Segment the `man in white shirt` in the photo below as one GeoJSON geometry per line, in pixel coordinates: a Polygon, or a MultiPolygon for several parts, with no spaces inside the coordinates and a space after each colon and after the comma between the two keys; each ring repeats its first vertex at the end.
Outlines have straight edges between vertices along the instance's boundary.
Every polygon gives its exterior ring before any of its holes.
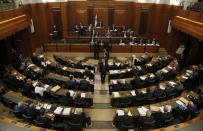
{"type": "Polygon", "coordinates": [[[35,92],[36,94],[40,94],[40,96],[43,96],[43,94],[46,90],[46,88],[37,86],[35,88],[35,92]]]}

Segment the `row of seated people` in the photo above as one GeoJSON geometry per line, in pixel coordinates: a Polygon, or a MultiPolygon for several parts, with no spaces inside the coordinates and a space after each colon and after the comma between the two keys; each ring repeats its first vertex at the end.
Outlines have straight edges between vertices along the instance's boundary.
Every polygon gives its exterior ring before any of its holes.
{"type": "Polygon", "coordinates": [[[94,71],[92,70],[88,70],[87,66],[85,69],[77,69],[64,66],[61,65],[49,60],[46,58],[44,58],[44,55],[41,55],[37,56],[34,52],[32,57],[31,55],[31,58],[34,64],[35,64],[45,69],[46,70],[53,72],[55,72],[62,75],[67,76],[72,75],[78,78],[84,78],[84,76],[85,76],[91,79],[94,79],[94,71]]]}
{"type": "Polygon", "coordinates": [[[173,78],[179,73],[179,70],[173,65],[177,63],[175,62],[172,64],[170,64],[162,69],[158,70],[155,74],[151,73],[149,73],[145,75],[139,76],[135,76],[132,78],[123,79],[119,79],[111,80],[110,82],[109,89],[111,93],[113,91],[126,90],[138,88],[142,88],[148,86],[153,85],[158,82],[160,81],[169,80],[173,78]],[[170,67],[172,68],[167,68],[170,67]]]}
{"type": "MultiPolygon", "coordinates": [[[[62,86],[66,84],[64,83],[71,82],[67,80],[75,81],[73,82],[77,83],[75,84],[68,89],[81,89],[87,91],[94,91],[94,85],[92,85],[93,81],[94,80],[90,80],[89,77],[87,77],[84,75],[84,78],[80,79],[79,78],[75,78],[71,75],[67,76],[62,76],[57,74],[51,73],[49,71],[47,72],[43,69],[34,64],[29,60],[24,61],[26,62],[22,62],[20,68],[17,69],[24,75],[29,78],[30,78],[34,80],[41,79],[39,80],[43,81],[48,84],[53,84],[57,85],[57,84],[64,87],[69,87],[67,86],[62,86]],[[74,86],[76,85],[76,87],[74,86]]],[[[84,71],[84,74],[88,74],[87,75],[93,72],[91,69],[91,71],[87,70],[88,71],[84,71]]],[[[57,72],[59,71],[54,71],[57,72]]]]}
{"type": "Polygon", "coordinates": [[[21,75],[13,71],[10,75],[7,71],[5,74],[3,80],[10,88],[16,91],[20,91],[23,95],[30,97],[35,97],[33,98],[40,99],[46,101],[55,101],[60,104],[63,105],[79,107],[90,107],[93,103],[92,96],[90,92],[75,92],[74,90],[70,91],[65,90],[60,87],[61,86],[55,85],[54,86],[42,83],[42,82],[29,79],[26,79],[26,77],[21,75]]]}
{"type": "Polygon", "coordinates": [[[154,73],[158,70],[168,65],[168,64],[174,59],[168,56],[164,56],[166,57],[154,57],[151,61],[144,65],[140,66],[133,66],[132,68],[128,67],[127,69],[121,70],[114,70],[110,71],[109,78],[109,80],[114,79],[130,78],[136,76],[143,75],[147,73],[154,73]]]}
{"type": "Polygon", "coordinates": [[[59,130],[63,130],[67,131],[72,130],[76,130],[74,129],[81,130],[85,127],[90,125],[91,124],[91,120],[89,116],[88,115],[88,109],[79,108],[67,107],[61,107],[61,106],[44,103],[38,102],[39,101],[26,100],[22,100],[24,101],[20,101],[14,105],[13,110],[13,112],[18,118],[23,119],[27,122],[31,124],[35,124],[38,126],[46,128],[53,128],[59,130]]]}
{"type": "Polygon", "coordinates": [[[61,64],[67,66],[67,67],[71,67],[79,69],[83,69],[88,68],[89,70],[93,70],[94,72],[95,68],[94,65],[89,65],[81,61],[78,61],[77,63],[69,59],[62,56],[58,56],[54,55],[54,59],[61,64]]]}
{"type": "MultiPolygon", "coordinates": [[[[192,101],[188,98],[183,98],[185,97],[180,98],[172,103],[173,102],[168,102],[163,105],[161,104],[155,104],[149,105],[150,109],[146,106],[133,109],[129,108],[130,109],[124,109],[124,111],[121,109],[116,111],[117,113],[114,119],[113,123],[115,126],[123,131],[127,131],[129,129],[133,129],[137,128],[146,129],[158,128],[176,124],[179,123],[195,118],[199,113],[199,109],[202,108],[203,103],[203,99],[201,98],[196,94],[197,95],[196,99],[199,103],[197,104],[192,101]]],[[[188,97],[190,96],[189,94],[188,97]]]]}
{"type": "MultiPolygon", "coordinates": [[[[130,63],[130,62],[126,60],[124,63],[119,61],[114,60],[112,61],[108,61],[108,70],[114,70],[127,69],[129,67],[134,66],[131,64],[130,63]]],[[[151,61],[152,59],[152,57],[146,52],[145,54],[138,57],[137,59],[138,59],[136,63],[134,62],[133,61],[134,65],[139,66],[137,65],[143,65],[151,61]]]]}
{"type": "Polygon", "coordinates": [[[150,87],[146,88],[132,90],[128,91],[114,92],[112,94],[111,101],[111,105],[114,107],[118,107],[122,108],[126,107],[137,106],[158,102],[175,97],[180,95],[184,89],[183,85],[178,81],[174,82],[175,81],[166,81],[168,82],[161,83],[155,86],[150,87]]]}

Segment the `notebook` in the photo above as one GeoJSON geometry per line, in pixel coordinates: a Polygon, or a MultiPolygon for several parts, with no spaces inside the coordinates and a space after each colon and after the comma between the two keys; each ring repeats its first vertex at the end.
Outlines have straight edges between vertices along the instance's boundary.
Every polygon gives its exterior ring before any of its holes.
{"type": "Polygon", "coordinates": [[[57,85],[57,86],[54,87],[50,90],[53,92],[54,92],[58,91],[61,87],[57,85]]]}

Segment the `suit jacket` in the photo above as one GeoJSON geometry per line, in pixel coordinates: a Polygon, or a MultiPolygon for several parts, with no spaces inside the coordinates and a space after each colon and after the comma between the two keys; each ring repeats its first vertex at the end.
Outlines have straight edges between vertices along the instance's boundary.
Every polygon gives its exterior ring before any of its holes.
{"type": "Polygon", "coordinates": [[[84,77],[85,76],[89,76],[88,77],[92,78],[93,76],[92,72],[88,70],[88,71],[83,72],[84,77]]]}
{"type": "Polygon", "coordinates": [[[36,121],[40,122],[38,123],[43,123],[47,125],[50,125],[51,127],[52,120],[46,117],[38,116],[36,117],[36,121]]]}
{"type": "Polygon", "coordinates": [[[72,97],[68,97],[64,96],[60,98],[59,97],[59,102],[64,104],[65,105],[71,105],[73,102],[73,98],[72,97]]]}
{"type": "Polygon", "coordinates": [[[187,107],[186,111],[189,113],[196,113],[194,112],[198,111],[197,106],[195,104],[194,107],[188,106],[187,107]]]}
{"type": "Polygon", "coordinates": [[[84,125],[84,124],[86,121],[86,117],[84,112],[83,111],[80,115],[78,114],[71,113],[70,118],[70,122],[74,123],[75,124],[80,124],[84,125]]]}
{"type": "Polygon", "coordinates": [[[98,43],[94,43],[93,46],[95,52],[99,52],[100,50],[100,45],[98,43]]]}
{"type": "Polygon", "coordinates": [[[41,113],[40,112],[40,111],[34,108],[28,108],[26,111],[27,115],[32,117],[33,118],[41,113]]]}
{"type": "Polygon", "coordinates": [[[154,121],[154,117],[152,116],[149,117],[145,116],[140,116],[138,119],[137,123],[139,124],[137,125],[141,125],[145,122],[150,122],[154,121]]]}
{"type": "Polygon", "coordinates": [[[77,83],[73,80],[67,80],[66,85],[68,87],[76,87],[77,83]]]}
{"type": "Polygon", "coordinates": [[[100,62],[99,65],[99,71],[102,73],[106,74],[107,71],[108,73],[108,63],[106,61],[104,66],[104,63],[100,62]]]}
{"type": "Polygon", "coordinates": [[[162,121],[162,122],[166,120],[169,120],[172,116],[173,118],[173,113],[171,112],[164,113],[160,112],[157,112],[155,116],[157,120],[162,121]]]}
{"type": "Polygon", "coordinates": [[[134,119],[132,116],[124,115],[122,116],[118,116],[118,125],[134,125],[135,120],[134,119]]]}
{"type": "Polygon", "coordinates": [[[163,90],[159,88],[157,89],[155,89],[153,95],[155,98],[162,97],[166,95],[164,91],[165,90],[163,90]]]}

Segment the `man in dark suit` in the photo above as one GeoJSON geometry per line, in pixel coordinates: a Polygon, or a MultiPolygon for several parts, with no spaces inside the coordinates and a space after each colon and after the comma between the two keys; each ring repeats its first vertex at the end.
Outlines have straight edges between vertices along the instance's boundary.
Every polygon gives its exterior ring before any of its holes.
{"type": "Polygon", "coordinates": [[[172,118],[173,117],[172,108],[170,110],[168,106],[164,106],[164,108],[163,112],[159,111],[160,112],[155,113],[155,117],[158,123],[160,124],[164,122],[166,120],[168,120],[172,118]]]}
{"type": "Polygon", "coordinates": [[[150,122],[154,121],[154,117],[151,115],[151,111],[149,109],[146,113],[146,116],[140,116],[137,121],[137,124],[142,127],[144,122],[150,122]]]}
{"type": "Polygon", "coordinates": [[[76,110],[75,113],[71,113],[69,119],[70,122],[76,124],[80,124],[84,127],[86,124],[86,122],[89,126],[91,123],[91,122],[89,118],[87,117],[85,113],[79,110],[76,110]]]}
{"type": "Polygon", "coordinates": [[[101,81],[103,85],[105,81],[106,74],[108,71],[108,64],[103,58],[102,60],[99,64],[99,70],[101,74],[101,81]]]}
{"type": "Polygon", "coordinates": [[[35,104],[33,103],[31,104],[30,104],[26,111],[26,113],[27,115],[32,117],[33,118],[34,118],[41,113],[40,112],[40,111],[36,109],[35,108],[35,104]]]}
{"type": "Polygon", "coordinates": [[[156,98],[163,97],[167,95],[165,93],[164,90],[160,89],[158,85],[157,87],[154,91],[153,96],[156,98]]]}
{"type": "Polygon", "coordinates": [[[94,79],[94,76],[90,70],[89,71],[87,67],[86,66],[84,73],[83,71],[83,76],[86,76],[90,78],[90,79],[94,79]]]}
{"type": "Polygon", "coordinates": [[[68,92],[67,91],[66,96],[62,96],[62,97],[58,99],[59,103],[61,103],[63,105],[67,106],[71,106],[73,102],[73,98],[70,96],[70,92],[68,92]]]}
{"type": "Polygon", "coordinates": [[[98,41],[95,41],[94,46],[93,44],[94,52],[94,59],[99,59],[100,45],[99,46],[98,41]]]}
{"type": "Polygon", "coordinates": [[[34,86],[33,88],[32,82],[29,78],[25,84],[24,82],[23,93],[23,94],[27,96],[31,96],[32,95],[32,91],[34,91],[34,86]]]}
{"type": "Polygon", "coordinates": [[[68,79],[65,85],[65,87],[73,89],[75,89],[77,85],[76,81],[74,80],[74,76],[71,75],[69,78],[71,79],[69,81],[68,79]]]}
{"type": "Polygon", "coordinates": [[[130,126],[130,125],[134,125],[135,124],[135,120],[133,116],[129,116],[128,113],[129,112],[127,108],[125,108],[124,111],[124,115],[120,116],[116,116],[114,120],[114,125],[119,128],[122,128],[119,126],[123,125],[130,126]]]}

